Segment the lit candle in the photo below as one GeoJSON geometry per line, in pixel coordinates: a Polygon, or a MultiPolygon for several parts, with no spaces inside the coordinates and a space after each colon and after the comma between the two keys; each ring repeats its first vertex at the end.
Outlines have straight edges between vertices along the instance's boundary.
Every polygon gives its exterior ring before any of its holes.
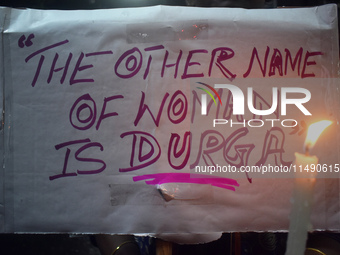
{"type": "Polygon", "coordinates": [[[316,179],[316,171],[311,172],[311,165],[318,165],[318,157],[309,155],[309,151],[314,145],[324,129],[328,127],[333,122],[324,120],[310,125],[304,145],[305,150],[305,154],[295,152],[295,162],[296,168],[294,188],[292,199],[292,209],[290,217],[289,233],[287,242],[286,255],[302,255],[305,253],[307,237],[308,237],[308,232],[311,228],[310,215],[313,198],[313,191],[316,179]]]}

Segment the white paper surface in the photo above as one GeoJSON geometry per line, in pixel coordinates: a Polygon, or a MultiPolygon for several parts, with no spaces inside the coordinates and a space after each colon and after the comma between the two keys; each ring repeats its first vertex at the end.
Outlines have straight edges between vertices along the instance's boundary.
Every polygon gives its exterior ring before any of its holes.
{"type": "MultiPolygon", "coordinates": [[[[254,178],[250,184],[246,176],[228,183],[230,189],[202,183],[190,183],[190,192],[185,183],[173,184],[165,182],[147,184],[144,180],[165,176],[188,182],[189,164],[180,150],[183,145],[183,137],[190,132],[191,89],[190,84],[192,79],[208,81],[217,78],[229,82],[231,78],[242,79],[265,78],[295,78],[305,85],[311,80],[323,78],[320,95],[312,90],[312,94],[320,101],[320,112],[313,112],[315,117],[325,116],[338,121],[338,86],[335,79],[338,75],[338,47],[336,5],[312,8],[257,10],[211,8],[157,7],[83,11],[52,11],[1,9],[2,45],[3,84],[4,116],[4,167],[1,171],[1,179],[0,218],[3,223],[1,232],[57,232],[161,234],[168,236],[175,234],[211,234],[218,237],[219,233],[235,231],[287,231],[289,221],[290,201],[293,180],[289,178],[254,178]],[[156,184],[171,187],[172,192],[179,188],[180,199],[164,200],[156,184]],[[288,51],[295,63],[287,61],[288,51]],[[296,57],[300,51],[301,58],[296,57]]],[[[339,231],[339,182],[337,178],[317,180],[312,220],[314,229],[339,231]]],[[[293,162],[295,151],[302,151],[304,137],[302,127],[294,132],[281,128],[273,139],[281,134],[287,138],[279,154],[269,153],[270,160],[277,160],[280,154],[286,162],[293,162]]],[[[336,122],[330,132],[333,137],[330,141],[321,141],[313,152],[321,159],[332,160],[326,164],[339,164],[338,127],[336,122]]],[[[265,135],[276,130],[268,128],[256,135],[251,135],[240,142],[263,143],[265,135]]],[[[261,158],[262,148],[256,144],[251,153],[254,158],[261,158]]],[[[274,142],[269,144],[274,150],[279,148],[274,142]]]]}

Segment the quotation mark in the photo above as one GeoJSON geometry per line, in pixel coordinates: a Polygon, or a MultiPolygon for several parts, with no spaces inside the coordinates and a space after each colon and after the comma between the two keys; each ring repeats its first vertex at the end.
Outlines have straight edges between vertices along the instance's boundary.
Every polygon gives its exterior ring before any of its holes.
{"type": "Polygon", "coordinates": [[[30,47],[32,45],[33,45],[32,39],[34,38],[34,34],[30,34],[27,38],[27,40],[25,35],[23,35],[21,36],[18,41],[18,45],[20,48],[24,48],[25,46],[30,47]]]}

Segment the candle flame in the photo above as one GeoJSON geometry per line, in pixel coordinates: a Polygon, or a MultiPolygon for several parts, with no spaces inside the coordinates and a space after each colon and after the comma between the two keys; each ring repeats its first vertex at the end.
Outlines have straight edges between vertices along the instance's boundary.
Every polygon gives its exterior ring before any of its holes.
{"type": "Polygon", "coordinates": [[[332,121],[327,120],[323,120],[318,122],[317,122],[310,125],[308,129],[306,138],[305,143],[305,147],[307,150],[307,151],[312,148],[315,144],[317,140],[321,134],[326,128],[332,124],[332,121]]]}

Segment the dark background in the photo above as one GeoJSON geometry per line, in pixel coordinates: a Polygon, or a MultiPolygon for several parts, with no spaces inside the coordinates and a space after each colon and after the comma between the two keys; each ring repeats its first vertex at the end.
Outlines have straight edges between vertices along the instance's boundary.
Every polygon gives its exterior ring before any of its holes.
{"type": "MultiPolygon", "coordinates": [[[[137,7],[145,6],[160,5],[169,5],[186,6],[186,0],[0,0],[0,6],[16,7],[23,7],[45,9],[87,9],[110,8],[137,7]]],[[[274,6],[312,6],[321,5],[329,3],[340,3],[339,0],[272,0],[266,0],[266,2],[270,2],[274,6]]],[[[200,2],[202,6],[211,6],[213,1],[209,0],[199,0],[196,2],[200,2]]],[[[222,0],[216,2],[228,2],[222,0]]]]}

